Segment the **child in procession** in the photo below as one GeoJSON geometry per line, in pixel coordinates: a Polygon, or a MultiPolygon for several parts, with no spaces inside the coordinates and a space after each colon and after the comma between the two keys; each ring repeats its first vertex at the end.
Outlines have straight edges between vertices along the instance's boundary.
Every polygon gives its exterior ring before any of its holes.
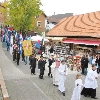
{"type": "Polygon", "coordinates": [[[80,100],[81,87],[83,86],[81,78],[81,74],[77,74],[76,77],[75,86],[71,100],[80,100]]]}
{"type": "Polygon", "coordinates": [[[59,72],[59,78],[58,89],[63,95],[64,97],[65,95],[65,88],[64,84],[66,79],[66,75],[68,74],[68,68],[65,62],[65,60],[62,60],[58,70],[59,72]]]}
{"type": "Polygon", "coordinates": [[[52,67],[51,65],[51,68],[55,68],[53,70],[53,85],[58,87],[59,77],[59,71],[58,71],[60,64],[60,56],[58,55],[56,55],[55,61],[52,65],[54,66],[52,67]]]}

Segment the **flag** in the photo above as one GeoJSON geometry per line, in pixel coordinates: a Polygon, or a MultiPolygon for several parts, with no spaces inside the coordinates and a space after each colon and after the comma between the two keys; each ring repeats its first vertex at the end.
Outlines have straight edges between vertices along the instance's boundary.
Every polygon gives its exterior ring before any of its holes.
{"type": "Polygon", "coordinates": [[[40,41],[39,39],[37,43],[36,41],[36,46],[39,50],[40,48],[40,41]]]}
{"type": "Polygon", "coordinates": [[[32,44],[30,40],[25,40],[22,42],[24,53],[25,56],[29,56],[32,55],[32,44]]]}
{"type": "Polygon", "coordinates": [[[37,41],[36,46],[39,50],[40,49],[40,45],[37,41]]]}
{"type": "Polygon", "coordinates": [[[19,42],[20,50],[20,54],[22,54],[22,44],[23,38],[21,33],[19,37],[19,42]]]}
{"type": "Polygon", "coordinates": [[[13,43],[13,36],[11,36],[10,43],[10,52],[11,56],[13,52],[13,45],[12,47],[13,43]]]}

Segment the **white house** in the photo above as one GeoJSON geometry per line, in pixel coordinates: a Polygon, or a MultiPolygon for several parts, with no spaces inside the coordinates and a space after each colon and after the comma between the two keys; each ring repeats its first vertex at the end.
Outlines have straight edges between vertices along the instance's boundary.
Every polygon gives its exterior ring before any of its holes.
{"type": "Polygon", "coordinates": [[[73,16],[73,13],[60,14],[55,15],[55,12],[54,15],[47,17],[47,21],[46,28],[47,30],[51,30],[55,25],[59,23],[61,19],[68,17],[73,16]]]}

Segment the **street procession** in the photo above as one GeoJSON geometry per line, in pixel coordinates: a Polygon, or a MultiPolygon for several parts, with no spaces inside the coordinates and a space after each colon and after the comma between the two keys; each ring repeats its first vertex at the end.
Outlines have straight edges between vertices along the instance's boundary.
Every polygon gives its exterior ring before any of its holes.
{"type": "Polygon", "coordinates": [[[0,74],[0,93],[2,98],[7,98],[2,100],[41,100],[56,100],[89,100],[100,99],[99,90],[100,62],[100,11],[95,11],[87,13],[81,14],[68,13],[62,14],[56,14],[56,12],[51,16],[47,16],[47,14],[40,9],[41,4],[42,0],[41,1],[33,0],[29,0],[32,2],[22,1],[19,2],[15,0],[6,1],[1,2],[0,7],[2,13],[0,15],[0,34],[1,38],[0,49],[3,53],[0,54],[5,56],[0,56],[1,60],[0,74]],[[7,66],[3,65],[3,57],[5,57],[5,64],[7,59],[13,64],[13,68],[8,62],[7,66]],[[7,73],[5,69],[10,66],[11,72],[7,73]],[[31,90],[28,86],[30,85],[25,85],[29,82],[32,83],[31,90]],[[23,74],[24,78],[18,82],[20,78],[21,74],[23,74]],[[22,83],[24,87],[27,91],[22,90],[21,83],[22,83]],[[22,93],[10,90],[14,88],[22,93]],[[36,94],[32,97],[28,96],[31,93],[36,94]],[[16,75],[14,75],[14,71],[19,73],[16,75]],[[22,96],[16,97],[17,93],[22,96]],[[25,99],[23,96],[24,92],[26,97],[25,99]],[[53,91],[48,92],[49,88],[53,91]],[[8,86],[12,83],[12,87],[8,86]],[[28,79],[27,82],[23,79],[28,79]],[[8,85],[7,80],[10,80],[8,85]],[[70,85],[65,84],[68,82],[70,85]],[[8,78],[12,76],[12,79],[8,78]],[[44,89],[45,86],[47,86],[45,90],[44,89]],[[42,94],[39,97],[38,94],[42,94]],[[15,5],[15,3],[18,4],[19,5],[15,5]],[[11,79],[13,81],[10,83],[11,79]],[[34,90],[37,89],[37,92],[34,90]],[[8,7],[7,9],[4,7],[8,7]],[[13,85],[16,83],[14,87],[13,85]],[[33,87],[36,89],[32,89],[33,87]],[[20,86],[20,88],[17,87],[20,86]]]}

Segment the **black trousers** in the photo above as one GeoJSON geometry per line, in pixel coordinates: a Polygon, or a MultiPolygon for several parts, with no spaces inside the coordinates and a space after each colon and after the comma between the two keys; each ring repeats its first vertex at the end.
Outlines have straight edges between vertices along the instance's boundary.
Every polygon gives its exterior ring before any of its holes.
{"type": "Polygon", "coordinates": [[[91,98],[94,98],[96,97],[96,89],[88,88],[86,88],[84,87],[81,93],[81,95],[93,97],[91,98]]]}
{"type": "Polygon", "coordinates": [[[13,54],[13,61],[17,60],[16,59],[16,54],[13,54]]]}
{"type": "Polygon", "coordinates": [[[84,67],[82,65],[82,74],[84,74],[84,67]]]}
{"type": "Polygon", "coordinates": [[[19,60],[21,59],[17,58],[17,65],[19,65],[19,60]]]}
{"type": "Polygon", "coordinates": [[[41,67],[40,69],[40,73],[39,78],[42,79],[43,79],[44,71],[44,67],[41,67]]]}
{"type": "Polygon", "coordinates": [[[35,67],[31,67],[31,75],[32,73],[35,74],[35,67]]]}
{"type": "Polygon", "coordinates": [[[97,72],[99,75],[100,71],[100,68],[97,68],[97,72]]]}
{"type": "Polygon", "coordinates": [[[51,72],[51,67],[49,65],[49,73],[48,73],[50,76],[51,72]]]}
{"type": "Polygon", "coordinates": [[[40,73],[39,78],[42,79],[43,79],[43,74],[40,73]]]}
{"type": "Polygon", "coordinates": [[[25,58],[23,57],[22,56],[22,61],[26,62],[25,61],[25,58]]]}

